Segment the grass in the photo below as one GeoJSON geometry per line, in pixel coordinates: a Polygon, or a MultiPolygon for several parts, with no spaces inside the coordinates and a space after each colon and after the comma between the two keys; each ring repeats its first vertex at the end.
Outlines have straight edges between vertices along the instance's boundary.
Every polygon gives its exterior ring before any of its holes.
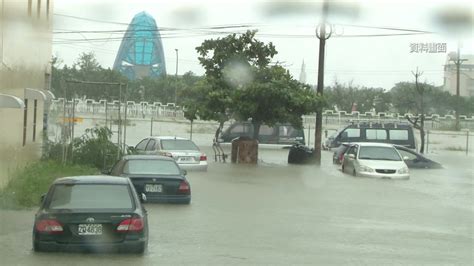
{"type": "Polygon", "coordinates": [[[26,166],[26,167],[15,172],[5,188],[0,191],[0,208],[9,209],[16,209],[33,207],[38,205],[42,194],[46,193],[52,181],[60,177],[79,175],[97,174],[98,170],[91,167],[79,165],[64,165],[55,161],[39,161],[26,166]]]}

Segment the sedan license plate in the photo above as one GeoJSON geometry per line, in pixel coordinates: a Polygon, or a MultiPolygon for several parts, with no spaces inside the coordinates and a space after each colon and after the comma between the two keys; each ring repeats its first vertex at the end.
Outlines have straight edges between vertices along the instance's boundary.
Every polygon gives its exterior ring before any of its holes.
{"type": "Polygon", "coordinates": [[[145,187],[145,192],[158,192],[158,193],[162,192],[162,185],[160,184],[146,184],[145,187]]]}
{"type": "Polygon", "coordinates": [[[194,157],[188,156],[184,156],[186,157],[179,157],[179,162],[194,162],[194,157]]]}
{"type": "Polygon", "coordinates": [[[78,234],[81,235],[102,235],[102,224],[79,224],[78,227],[78,234]]]}

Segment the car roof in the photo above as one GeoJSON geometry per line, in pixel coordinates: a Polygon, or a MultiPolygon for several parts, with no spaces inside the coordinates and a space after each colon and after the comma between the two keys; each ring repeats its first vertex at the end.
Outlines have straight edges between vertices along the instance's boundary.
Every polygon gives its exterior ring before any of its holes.
{"type": "Polygon", "coordinates": [[[129,180],[126,178],[113,176],[101,175],[89,175],[85,176],[73,176],[60,178],[54,181],[54,184],[115,184],[122,185],[129,184],[129,180]]]}
{"type": "Polygon", "coordinates": [[[391,129],[409,129],[413,127],[407,122],[396,122],[398,123],[389,122],[385,123],[381,122],[362,122],[358,123],[354,122],[349,124],[346,128],[362,128],[366,129],[369,128],[380,129],[384,128],[391,129]]]}
{"type": "Polygon", "coordinates": [[[127,155],[122,157],[122,160],[159,160],[174,161],[174,159],[170,157],[158,155],[127,155]]]}
{"type": "Polygon", "coordinates": [[[353,143],[353,145],[365,146],[369,146],[384,147],[392,147],[393,149],[394,145],[393,144],[387,143],[368,142],[360,142],[356,143],[353,143]]]}
{"type": "Polygon", "coordinates": [[[172,136],[151,136],[150,138],[162,140],[188,140],[190,139],[180,137],[172,136]]]}

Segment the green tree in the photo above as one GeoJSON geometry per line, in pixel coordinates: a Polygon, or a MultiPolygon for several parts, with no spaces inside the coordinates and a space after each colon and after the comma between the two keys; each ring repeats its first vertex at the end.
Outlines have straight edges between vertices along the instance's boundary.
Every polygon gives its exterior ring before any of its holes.
{"type": "Polygon", "coordinates": [[[327,97],[328,105],[333,108],[337,108],[339,110],[345,111],[350,113],[354,105],[357,105],[356,110],[362,113],[368,112],[374,109],[377,112],[384,112],[388,111],[390,105],[389,102],[389,98],[382,88],[371,88],[354,86],[351,82],[344,84],[340,83],[336,80],[333,85],[327,88],[324,95],[327,97]]]}
{"type": "Polygon", "coordinates": [[[316,98],[314,93],[309,86],[301,84],[292,77],[287,70],[280,66],[273,66],[256,72],[256,81],[236,91],[234,98],[235,106],[234,108],[235,116],[243,120],[251,119],[254,129],[254,139],[258,138],[260,126],[264,123],[272,127],[275,123],[288,122],[298,128],[302,128],[302,115],[303,115],[315,110],[320,103],[320,98],[316,98]]]}
{"type": "Polygon", "coordinates": [[[195,105],[196,115],[205,120],[216,120],[221,124],[216,132],[216,137],[224,124],[231,115],[241,119],[251,119],[254,126],[254,138],[256,139],[259,133],[260,125],[264,123],[271,125],[278,122],[290,122],[297,126],[301,126],[301,115],[315,110],[315,106],[320,103],[318,98],[306,87],[294,80],[289,73],[280,66],[270,66],[271,60],[278,53],[272,43],[265,44],[255,38],[256,31],[248,31],[242,35],[232,34],[222,38],[206,40],[196,49],[199,55],[198,59],[205,70],[205,80],[196,86],[194,94],[199,95],[194,102],[188,101],[186,106],[195,105]]]}

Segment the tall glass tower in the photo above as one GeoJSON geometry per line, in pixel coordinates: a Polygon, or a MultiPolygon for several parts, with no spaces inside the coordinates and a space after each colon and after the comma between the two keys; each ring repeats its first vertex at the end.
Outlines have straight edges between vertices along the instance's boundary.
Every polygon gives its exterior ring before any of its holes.
{"type": "Polygon", "coordinates": [[[123,38],[117,55],[114,64],[113,69],[119,71],[130,79],[135,79],[145,77],[156,77],[166,74],[166,68],[162,43],[160,34],[154,18],[146,12],[139,12],[131,21],[123,38]]]}

